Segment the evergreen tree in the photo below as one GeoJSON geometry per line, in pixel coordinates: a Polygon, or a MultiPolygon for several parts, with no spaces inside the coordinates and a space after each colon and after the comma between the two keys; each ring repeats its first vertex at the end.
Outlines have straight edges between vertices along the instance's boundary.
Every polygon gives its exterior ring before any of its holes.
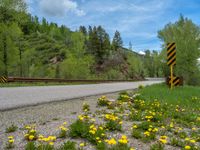
{"type": "Polygon", "coordinates": [[[79,28],[79,32],[82,32],[86,37],[87,33],[87,30],[85,26],[80,26],[79,28]]]}
{"type": "Polygon", "coordinates": [[[112,45],[113,49],[116,51],[123,46],[123,42],[119,32],[117,31],[116,31],[113,38],[112,45]]]}

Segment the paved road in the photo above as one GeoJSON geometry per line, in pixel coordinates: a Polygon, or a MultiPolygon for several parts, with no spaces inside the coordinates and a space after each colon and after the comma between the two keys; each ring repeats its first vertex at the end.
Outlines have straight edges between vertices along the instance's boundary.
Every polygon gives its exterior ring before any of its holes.
{"type": "Polygon", "coordinates": [[[114,83],[110,83],[83,85],[79,85],[57,86],[52,86],[22,87],[18,87],[0,88],[0,111],[5,110],[13,109],[22,107],[36,105],[44,103],[71,99],[75,98],[79,98],[87,96],[96,95],[105,93],[109,93],[123,90],[134,89],[138,87],[140,85],[148,85],[162,82],[161,80],[157,80],[153,81],[151,80],[149,81],[132,82],[114,83]]]}

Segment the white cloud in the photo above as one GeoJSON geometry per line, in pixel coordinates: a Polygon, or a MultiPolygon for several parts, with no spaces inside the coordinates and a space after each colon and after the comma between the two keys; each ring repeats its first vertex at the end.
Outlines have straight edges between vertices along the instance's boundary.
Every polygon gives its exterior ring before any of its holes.
{"type": "Polygon", "coordinates": [[[70,12],[76,14],[78,16],[84,16],[85,14],[86,13],[82,10],[78,8],[78,6],[77,2],[70,0],[41,0],[39,3],[40,8],[41,8],[44,13],[50,16],[63,16],[68,13],[70,12]]]}

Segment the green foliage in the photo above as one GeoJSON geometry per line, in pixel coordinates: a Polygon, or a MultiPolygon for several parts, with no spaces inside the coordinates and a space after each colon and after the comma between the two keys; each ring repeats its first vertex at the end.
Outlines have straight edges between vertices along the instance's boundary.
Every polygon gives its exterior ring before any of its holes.
{"type": "Polygon", "coordinates": [[[69,56],[67,59],[62,62],[60,66],[63,69],[60,71],[61,77],[68,79],[86,79],[90,77],[90,71],[91,73],[90,69],[91,65],[93,62],[93,58],[89,56],[84,56],[83,58],[79,58],[78,62],[77,59],[77,58],[73,56],[69,56]]]}
{"type": "Polygon", "coordinates": [[[142,59],[138,56],[136,55],[131,54],[133,53],[129,53],[128,56],[127,60],[129,64],[129,68],[128,71],[130,78],[134,78],[132,79],[144,77],[145,68],[144,67],[144,63],[142,59]]]}
{"type": "Polygon", "coordinates": [[[121,144],[119,143],[107,149],[110,150],[130,150],[130,147],[126,144],[121,144]]]}
{"type": "Polygon", "coordinates": [[[15,132],[18,128],[16,125],[12,124],[12,125],[6,128],[6,133],[8,133],[15,132]]]}
{"type": "Polygon", "coordinates": [[[25,150],[36,150],[37,148],[35,142],[27,142],[27,144],[25,146],[25,150]]]}
{"type": "Polygon", "coordinates": [[[90,124],[79,120],[77,120],[77,121],[71,124],[70,126],[70,130],[69,135],[72,137],[76,137],[74,138],[79,137],[86,138],[89,133],[89,128],[90,124]]]}
{"type": "Polygon", "coordinates": [[[143,99],[147,101],[151,101],[157,99],[163,101],[161,102],[166,102],[169,104],[173,104],[187,107],[192,108],[197,108],[197,110],[200,106],[200,105],[199,101],[194,101],[193,102],[192,97],[200,97],[200,93],[199,92],[200,88],[198,87],[190,86],[176,87],[172,90],[169,89],[167,85],[163,84],[157,84],[155,85],[147,86],[143,89],[140,90],[140,99],[143,99]]]}
{"type": "MultiPolygon", "coordinates": [[[[199,70],[197,60],[200,56],[200,52],[198,48],[200,47],[200,41],[199,36],[200,30],[198,26],[196,25],[190,20],[181,16],[180,16],[179,20],[172,24],[172,23],[167,24],[164,28],[158,32],[158,36],[165,44],[169,42],[174,42],[176,43],[177,51],[177,64],[175,70],[176,77],[177,76],[183,76],[185,83],[192,85],[196,85],[200,84],[199,80],[198,80],[200,76],[198,75],[199,70]],[[194,81],[199,81],[197,82],[194,81]]],[[[163,53],[165,53],[165,55],[163,58],[165,61],[166,57],[166,49],[163,49],[163,53]]]]}
{"type": "Polygon", "coordinates": [[[132,137],[136,138],[137,139],[141,139],[142,138],[141,131],[139,130],[134,129],[133,131],[132,129],[132,137]]]}
{"type": "Polygon", "coordinates": [[[103,97],[98,98],[98,100],[97,104],[100,106],[108,106],[109,105],[109,101],[107,97],[105,96],[101,96],[103,97]]]}
{"type": "Polygon", "coordinates": [[[119,122],[112,120],[108,120],[107,122],[106,120],[105,126],[108,130],[113,131],[118,130],[116,131],[121,131],[122,129],[121,123],[120,125],[119,122]]]}
{"type": "Polygon", "coordinates": [[[68,141],[64,143],[59,149],[60,150],[76,150],[76,143],[74,142],[68,141]]]}
{"type": "Polygon", "coordinates": [[[70,127],[70,131],[69,135],[73,138],[78,138],[78,137],[82,138],[86,138],[89,141],[94,144],[97,144],[99,140],[104,139],[105,132],[103,128],[101,127],[96,127],[90,123],[84,121],[78,120],[77,121],[71,124],[70,127]]]}
{"type": "Polygon", "coordinates": [[[156,144],[152,144],[150,148],[150,150],[164,150],[164,145],[160,143],[154,143],[156,144]]]}
{"type": "Polygon", "coordinates": [[[38,146],[37,149],[38,150],[54,150],[54,146],[53,146],[49,144],[42,144],[38,146]]]}

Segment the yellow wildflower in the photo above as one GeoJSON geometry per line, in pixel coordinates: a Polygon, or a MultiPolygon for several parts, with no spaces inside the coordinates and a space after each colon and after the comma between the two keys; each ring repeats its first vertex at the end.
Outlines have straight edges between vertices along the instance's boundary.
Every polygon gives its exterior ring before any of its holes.
{"type": "Polygon", "coordinates": [[[185,147],[186,150],[190,150],[191,148],[191,146],[187,145],[185,147]]]}
{"type": "Polygon", "coordinates": [[[119,123],[120,125],[123,124],[123,121],[120,121],[119,123]]]}
{"type": "Polygon", "coordinates": [[[196,141],[194,140],[190,140],[191,143],[196,143],[196,141]]]}
{"type": "Polygon", "coordinates": [[[53,146],[54,144],[54,142],[49,142],[49,145],[53,146]]]}
{"type": "Polygon", "coordinates": [[[14,143],[14,139],[11,139],[7,141],[11,144],[14,143]]]}
{"type": "Polygon", "coordinates": [[[81,144],[78,146],[83,147],[85,146],[85,143],[79,143],[81,144]]]}
{"type": "Polygon", "coordinates": [[[145,131],[147,132],[144,132],[145,137],[146,136],[150,136],[150,132],[149,131],[145,131]]]}
{"type": "Polygon", "coordinates": [[[30,135],[29,138],[29,140],[33,140],[34,139],[34,135],[30,135]]]}
{"type": "Polygon", "coordinates": [[[110,145],[115,145],[117,143],[115,139],[113,138],[109,140],[106,140],[106,142],[110,145]]]}
{"type": "Polygon", "coordinates": [[[13,136],[8,136],[8,139],[13,139],[13,136]]]}

